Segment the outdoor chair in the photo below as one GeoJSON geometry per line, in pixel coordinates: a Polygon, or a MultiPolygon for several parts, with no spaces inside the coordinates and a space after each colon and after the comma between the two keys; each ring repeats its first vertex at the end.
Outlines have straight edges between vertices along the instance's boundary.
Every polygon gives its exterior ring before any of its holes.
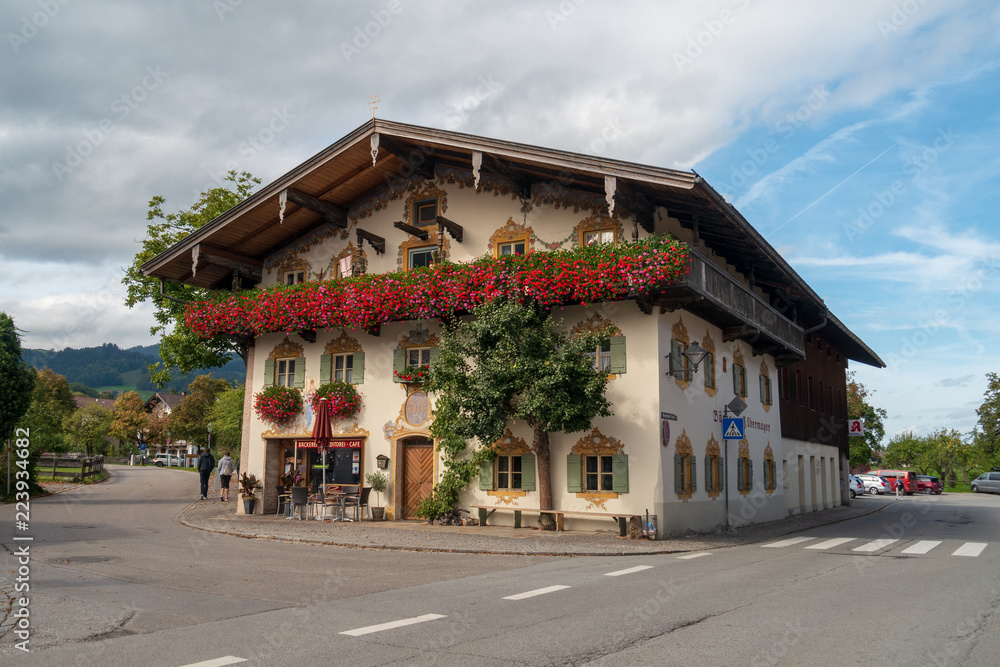
{"type": "Polygon", "coordinates": [[[304,487],[293,487],[291,490],[292,516],[288,518],[293,518],[297,507],[299,510],[299,519],[304,519],[303,513],[307,508],[309,500],[308,493],[308,488],[304,487]]]}
{"type": "Polygon", "coordinates": [[[369,505],[369,498],[372,487],[364,487],[359,495],[349,496],[346,501],[346,505],[354,507],[355,513],[355,520],[359,520],[363,515],[361,508],[369,508],[369,519],[371,519],[371,511],[369,505]]]}
{"type": "Polygon", "coordinates": [[[276,486],[278,502],[277,507],[276,516],[280,515],[284,510],[287,515],[288,506],[287,508],[291,495],[286,491],[283,485],[276,486]]]}

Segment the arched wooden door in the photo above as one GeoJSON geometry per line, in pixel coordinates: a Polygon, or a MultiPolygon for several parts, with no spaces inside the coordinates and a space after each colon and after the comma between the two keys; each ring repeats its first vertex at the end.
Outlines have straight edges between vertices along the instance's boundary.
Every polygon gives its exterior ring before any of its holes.
{"type": "Polygon", "coordinates": [[[430,496],[433,485],[433,460],[434,452],[432,442],[426,438],[419,437],[406,440],[403,444],[402,497],[402,519],[417,519],[416,511],[421,501],[430,496]]]}

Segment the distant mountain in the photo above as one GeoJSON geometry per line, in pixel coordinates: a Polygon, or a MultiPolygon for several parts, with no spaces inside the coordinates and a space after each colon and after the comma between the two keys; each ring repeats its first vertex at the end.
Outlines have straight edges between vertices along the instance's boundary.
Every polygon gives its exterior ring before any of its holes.
{"type": "Polygon", "coordinates": [[[69,383],[79,383],[95,389],[111,388],[162,391],[184,391],[196,376],[211,373],[213,377],[225,379],[231,383],[245,381],[245,366],[241,359],[237,358],[220,368],[197,370],[187,374],[181,374],[173,368],[173,379],[166,387],[159,389],[151,382],[148,366],[159,361],[157,345],[144,346],[122,349],[113,343],[106,343],[98,347],[77,349],[69,348],[60,351],[28,349],[23,349],[23,359],[30,365],[38,369],[48,368],[66,377],[69,383]]]}

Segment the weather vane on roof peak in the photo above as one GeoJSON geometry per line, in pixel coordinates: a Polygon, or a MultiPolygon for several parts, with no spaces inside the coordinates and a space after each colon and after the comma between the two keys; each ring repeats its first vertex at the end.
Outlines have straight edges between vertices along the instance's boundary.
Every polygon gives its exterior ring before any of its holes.
{"type": "Polygon", "coordinates": [[[375,111],[378,107],[378,103],[380,102],[377,92],[372,95],[370,103],[370,107],[372,114],[372,119],[375,120],[375,111]]]}

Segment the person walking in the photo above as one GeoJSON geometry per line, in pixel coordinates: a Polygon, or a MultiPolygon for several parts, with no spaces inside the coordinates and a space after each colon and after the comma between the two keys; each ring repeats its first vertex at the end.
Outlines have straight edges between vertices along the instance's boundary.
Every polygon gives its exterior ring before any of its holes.
{"type": "Polygon", "coordinates": [[[203,448],[198,460],[198,468],[200,475],[200,489],[201,493],[200,498],[203,500],[207,499],[207,495],[209,480],[212,472],[215,467],[215,460],[207,448],[203,448]]]}
{"type": "Polygon", "coordinates": [[[218,472],[220,484],[220,500],[225,503],[229,498],[229,493],[230,481],[235,468],[235,463],[227,450],[219,461],[218,466],[218,472]]]}
{"type": "Polygon", "coordinates": [[[903,493],[903,477],[896,477],[896,498],[898,499],[902,497],[903,493]]]}

